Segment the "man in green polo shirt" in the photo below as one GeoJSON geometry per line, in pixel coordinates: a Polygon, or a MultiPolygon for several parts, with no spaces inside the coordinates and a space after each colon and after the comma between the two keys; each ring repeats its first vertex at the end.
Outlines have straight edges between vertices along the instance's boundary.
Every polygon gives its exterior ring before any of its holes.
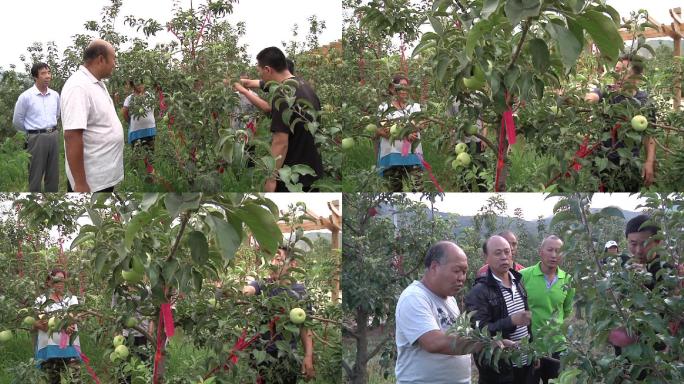
{"type": "Polygon", "coordinates": [[[572,313],[575,290],[572,286],[572,277],[558,267],[562,259],[561,248],[564,242],[555,235],[550,235],[543,240],[539,248],[540,262],[520,271],[524,286],[528,294],[528,302],[532,315],[532,332],[535,339],[543,339],[544,335],[539,332],[550,321],[557,329],[551,343],[559,348],[551,355],[551,358],[541,358],[540,367],[535,371],[533,383],[539,383],[539,379],[545,384],[547,384],[549,379],[558,377],[560,366],[559,362],[560,354],[566,341],[560,330],[560,326],[572,313]]]}

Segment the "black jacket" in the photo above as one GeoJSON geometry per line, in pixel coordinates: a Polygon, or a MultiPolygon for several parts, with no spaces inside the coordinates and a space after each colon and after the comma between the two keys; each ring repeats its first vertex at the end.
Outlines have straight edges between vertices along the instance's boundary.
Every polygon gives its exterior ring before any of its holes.
{"type": "MultiPolygon", "coordinates": [[[[476,311],[471,320],[474,328],[478,322],[481,329],[487,326],[491,335],[500,334],[505,339],[509,338],[515,331],[516,327],[509,316],[504,297],[490,269],[486,276],[479,277],[475,281],[474,287],[469,291],[465,298],[465,308],[466,312],[476,311]]],[[[512,375],[512,365],[500,362],[498,374],[490,365],[480,365],[476,354],[475,359],[480,376],[480,383],[497,383],[510,382],[512,375]]],[[[516,288],[523,298],[525,310],[529,310],[526,292],[522,284],[522,275],[517,271],[509,269],[515,278],[516,288]]],[[[527,326],[531,341],[531,325],[527,326]]]]}

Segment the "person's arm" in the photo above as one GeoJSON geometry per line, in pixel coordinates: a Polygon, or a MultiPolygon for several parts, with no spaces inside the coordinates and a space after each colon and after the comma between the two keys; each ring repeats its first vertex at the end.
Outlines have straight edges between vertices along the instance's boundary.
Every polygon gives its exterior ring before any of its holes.
{"type": "Polygon", "coordinates": [[[25,132],[25,118],[26,108],[24,98],[20,95],[15,105],[13,116],[13,125],[17,131],[21,132],[25,132]]]}
{"type": "Polygon", "coordinates": [[[654,139],[648,136],[643,139],[646,150],[646,159],[643,166],[643,178],[645,186],[649,186],[653,183],[655,175],[655,162],[656,144],[654,139]]]}
{"type": "Polygon", "coordinates": [[[259,80],[251,79],[240,79],[240,82],[244,87],[252,89],[259,88],[260,88],[260,82],[259,80]]]}
{"type": "Polygon", "coordinates": [[[300,328],[300,337],[304,351],[302,366],[302,372],[306,379],[311,379],[315,377],[315,369],[313,359],[313,336],[312,331],[304,327],[300,328]]]}
{"type": "Polygon", "coordinates": [[[440,330],[433,330],[422,335],[418,340],[418,342],[421,348],[430,353],[436,353],[450,355],[465,355],[480,351],[484,346],[472,340],[462,338],[455,335],[449,335],[440,330]]]}
{"type": "MultiPolygon", "coordinates": [[[[289,134],[281,132],[274,132],[272,136],[271,150],[271,154],[276,160],[276,172],[282,167],[288,150],[288,146],[289,134]]],[[[276,181],[275,177],[267,180],[265,187],[265,192],[275,192],[276,185],[276,181]]]]}
{"type": "Polygon", "coordinates": [[[256,94],[250,91],[243,86],[239,83],[236,83],[234,86],[236,90],[245,96],[250,103],[258,108],[265,113],[268,114],[271,112],[271,105],[265,100],[260,97],[256,94]]]}
{"type": "Polygon", "coordinates": [[[488,306],[489,301],[482,289],[473,288],[465,297],[465,307],[467,312],[477,311],[471,319],[474,327],[479,321],[479,328],[488,327],[489,332],[493,335],[497,333],[512,332],[519,326],[529,324],[529,311],[522,311],[500,319],[493,319],[488,306]]]}
{"type": "Polygon", "coordinates": [[[601,91],[597,88],[593,90],[592,91],[585,94],[584,100],[589,103],[597,103],[599,102],[601,97],[600,92],[601,91]]]}
{"type": "Polygon", "coordinates": [[[124,118],[124,119],[130,126],[130,118],[129,111],[129,107],[125,106],[123,107],[122,108],[122,114],[124,118]]]}
{"type": "Polygon", "coordinates": [[[85,173],[83,149],[83,134],[84,130],[65,130],[64,133],[65,149],[67,159],[75,185],[73,187],[74,192],[90,192],[90,188],[87,182],[85,173]]]}

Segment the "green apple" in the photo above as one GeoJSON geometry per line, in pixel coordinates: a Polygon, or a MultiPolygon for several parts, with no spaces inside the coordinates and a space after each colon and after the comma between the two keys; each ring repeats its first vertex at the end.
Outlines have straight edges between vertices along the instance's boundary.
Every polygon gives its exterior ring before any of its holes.
{"type": "Polygon", "coordinates": [[[463,78],[463,82],[466,88],[470,90],[480,90],[486,85],[485,75],[481,68],[475,65],[473,72],[473,76],[469,77],[463,78]]]}
{"type": "Polygon", "coordinates": [[[126,319],[125,324],[127,328],[132,328],[138,325],[139,321],[134,317],[131,316],[126,319]]]}
{"type": "Polygon", "coordinates": [[[118,347],[122,345],[125,341],[126,340],[124,336],[120,335],[118,335],[113,338],[113,345],[114,347],[118,347]]]}
{"type": "Polygon", "coordinates": [[[466,152],[468,148],[467,144],[463,143],[464,142],[459,142],[455,147],[455,153],[458,154],[466,152]]]}
{"type": "Polygon", "coordinates": [[[136,271],[132,270],[123,270],[122,269],[121,274],[124,280],[130,283],[137,283],[141,281],[142,281],[142,274],[138,274],[136,271]]]}
{"type": "Polygon", "coordinates": [[[350,149],[354,146],[355,142],[353,138],[349,137],[345,138],[344,138],[341,143],[342,148],[346,150],[350,149]]]}
{"type": "Polygon", "coordinates": [[[22,325],[26,327],[31,328],[34,326],[36,320],[31,316],[28,316],[24,318],[22,322],[22,325]]]}
{"type": "Polygon", "coordinates": [[[559,110],[558,106],[556,105],[552,105],[549,109],[551,113],[551,114],[556,115],[558,114],[559,110]]]}
{"type": "Polygon", "coordinates": [[[51,317],[48,321],[47,325],[49,330],[53,330],[56,329],[57,325],[57,318],[55,317],[51,317]]]}
{"type": "Polygon", "coordinates": [[[400,130],[397,124],[393,124],[390,128],[390,135],[393,136],[398,136],[398,135],[400,132],[400,130]]]}
{"type": "Polygon", "coordinates": [[[118,361],[119,359],[119,357],[117,353],[116,352],[112,352],[109,354],[109,358],[112,363],[114,363],[118,361]]]}
{"type": "Polygon", "coordinates": [[[371,123],[372,124],[368,124],[365,128],[365,132],[369,134],[370,135],[375,135],[377,131],[377,127],[376,125],[371,123]]]}
{"type": "Polygon", "coordinates": [[[120,345],[116,347],[114,351],[118,356],[118,357],[122,359],[126,359],[128,357],[129,353],[129,352],[128,348],[124,345],[120,345]]]}
{"type": "Polygon", "coordinates": [[[645,116],[641,115],[637,115],[632,118],[631,123],[632,128],[637,131],[643,131],[647,128],[648,124],[648,121],[645,116]]]}
{"type": "Polygon", "coordinates": [[[12,339],[13,338],[13,334],[11,330],[5,330],[1,332],[0,333],[0,342],[6,342],[12,339]]]}
{"type": "Polygon", "coordinates": [[[136,257],[133,257],[132,260],[131,264],[132,268],[133,271],[140,275],[144,275],[144,271],[145,272],[143,263],[136,257]]]}
{"type": "Polygon", "coordinates": [[[456,161],[457,161],[463,166],[468,166],[471,162],[471,158],[469,154],[465,152],[458,154],[457,158],[456,156],[456,161]]]}
{"type": "Polygon", "coordinates": [[[217,300],[214,298],[210,298],[208,301],[209,305],[212,307],[216,307],[217,303],[217,300]]]}
{"type": "Polygon", "coordinates": [[[295,324],[301,324],[305,321],[306,317],[306,315],[305,311],[301,308],[293,308],[290,312],[290,321],[295,324]]]}
{"type": "Polygon", "coordinates": [[[467,136],[471,136],[477,133],[478,133],[478,126],[474,124],[470,124],[465,127],[464,132],[467,136]]]}

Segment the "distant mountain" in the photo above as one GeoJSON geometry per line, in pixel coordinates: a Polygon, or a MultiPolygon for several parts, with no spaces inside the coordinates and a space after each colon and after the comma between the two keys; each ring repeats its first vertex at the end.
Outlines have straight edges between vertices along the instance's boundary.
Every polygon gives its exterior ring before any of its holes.
{"type": "MultiPolygon", "coordinates": [[[[455,217],[458,224],[456,228],[454,228],[454,234],[458,235],[466,228],[475,226],[474,216],[468,216],[454,215],[453,213],[445,212],[436,212],[441,218],[455,217]]],[[[537,220],[524,220],[524,228],[533,236],[537,236],[537,220]]],[[[640,212],[626,210],[622,210],[626,222],[627,221],[642,213],[640,212]]],[[[543,218],[546,227],[548,228],[554,216],[551,215],[543,218]]],[[[384,215],[390,214],[388,207],[384,207],[379,210],[379,214],[384,215]]],[[[516,217],[503,216],[503,220],[506,222],[510,221],[512,222],[516,220],[516,217]]],[[[595,213],[601,210],[592,208],[591,212],[595,213]]],[[[430,211],[426,208],[428,215],[430,215],[430,211]]]]}

